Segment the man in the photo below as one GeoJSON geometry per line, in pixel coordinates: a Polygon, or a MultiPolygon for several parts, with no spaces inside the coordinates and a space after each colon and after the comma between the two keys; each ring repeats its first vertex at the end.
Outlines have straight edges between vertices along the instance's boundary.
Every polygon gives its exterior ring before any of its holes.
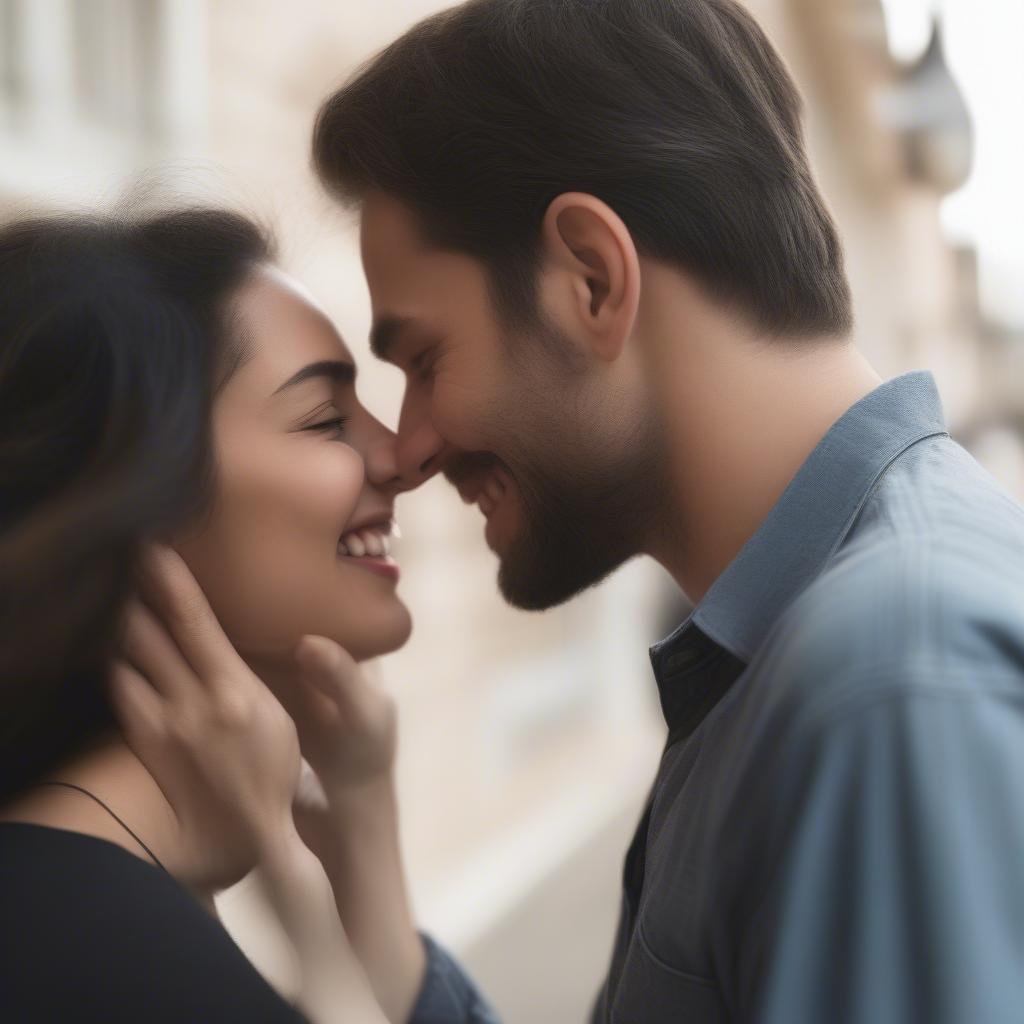
{"type": "Polygon", "coordinates": [[[414,26],[324,104],[315,127],[314,164],[329,189],[362,212],[362,252],[374,310],[373,348],[407,374],[399,433],[402,476],[411,485],[441,470],[483,513],[503,595],[519,608],[546,609],[595,584],[630,557],[646,553],[666,567],[697,609],[651,656],[669,732],[663,759],[625,864],[622,912],[611,965],[592,1017],[596,1022],[994,1022],[1019,1020],[1024,1004],[1024,514],[947,434],[931,377],[917,372],[884,384],[849,343],[851,305],[837,233],[807,168],[797,92],[781,60],[736,0],[475,0],[414,26]]]}

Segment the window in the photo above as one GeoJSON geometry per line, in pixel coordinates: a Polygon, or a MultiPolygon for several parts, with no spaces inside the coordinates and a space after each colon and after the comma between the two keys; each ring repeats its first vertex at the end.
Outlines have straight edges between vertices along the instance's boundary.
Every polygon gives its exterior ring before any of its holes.
{"type": "Polygon", "coordinates": [[[0,129],[8,127],[11,122],[21,89],[21,69],[19,57],[17,7],[17,0],[0,0],[0,129]]]}
{"type": "Polygon", "coordinates": [[[204,130],[206,111],[206,0],[0,0],[0,146],[5,154],[0,166],[0,194],[65,199],[84,198],[97,188],[106,193],[146,165],[193,151],[204,130]]]}
{"type": "Polygon", "coordinates": [[[78,120],[99,130],[124,133],[140,138],[152,138],[160,132],[160,0],[81,0],[71,6],[72,19],[74,108],[78,120]]]}

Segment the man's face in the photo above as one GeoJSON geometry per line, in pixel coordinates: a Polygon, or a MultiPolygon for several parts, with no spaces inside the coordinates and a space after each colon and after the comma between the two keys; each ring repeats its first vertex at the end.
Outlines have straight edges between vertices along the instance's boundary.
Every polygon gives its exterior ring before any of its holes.
{"type": "Polygon", "coordinates": [[[634,414],[603,387],[601,377],[588,371],[585,351],[573,370],[552,352],[573,353],[573,340],[551,325],[512,335],[495,312],[483,264],[467,255],[437,250],[422,241],[412,217],[397,201],[376,193],[363,202],[362,255],[374,313],[372,344],[376,353],[404,371],[406,384],[398,432],[400,472],[405,480],[423,480],[440,470],[468,503],[477,503],[485,519],[485,539],[500,560],[499,585],[508,602],[524,609],[545,609],[567,600],[643,549],[660,506],[658,432],[648,414],[634,414]]]}

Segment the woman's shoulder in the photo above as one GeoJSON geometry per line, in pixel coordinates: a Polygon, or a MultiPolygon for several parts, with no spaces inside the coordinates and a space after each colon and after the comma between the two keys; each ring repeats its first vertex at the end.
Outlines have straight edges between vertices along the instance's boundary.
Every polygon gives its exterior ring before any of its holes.
{"type": "Polygon", "coordinates": [[[61,827],[16,821],[0,821],[0,905],[7,920],[14,914],[21,916],[23,935],[44,932],[75,920],[83,922],[92,919],[102,933],[112,932],[118,923],[130,928],[134,922],[147,923],[156,911],[172,914],[182,923],[192,922],[205,932],[205,921],[218,926],[191,895],[168,873],[108,840],[61,827]]]}
{"type": "Polygon", "coordinates": [[[255,970],[218,921],[169,875],[107,840],[46,826],[2,821],[0,825],[0,1018],[7,1020],[141,1020],[165,1022],[206,1019],[296,1022],[303,1019],[255,970]]]}

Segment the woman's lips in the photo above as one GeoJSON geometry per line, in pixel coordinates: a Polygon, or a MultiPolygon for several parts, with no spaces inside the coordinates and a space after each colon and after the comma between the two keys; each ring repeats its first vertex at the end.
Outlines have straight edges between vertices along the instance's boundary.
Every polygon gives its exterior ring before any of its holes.
{"type": "Polygon", "coordinates": [[[389,535],[393,530],[397,535],[397,529],[392,522],[385,522],[346,532],[339,541],[337,547],[338,556],[359,567],[395,580],[399,579],[400,571],[398,566],[390,554],[390,544],[389,535]]]}
{"type": "Polygon", "coordinates": [[[338,543],[338,550],[339,554],[357,557],[388,557],[390,553],[390,542],[388,534],[392,531],[392,523],[383,523],[352,530],[342,535],[338,543]]]}
{"type": "Polygon", "coordinates": [[[361,556],[349,556],[343,556],[346,562],[358,567],[396,581],[400,578],[400,569],[397,563],[389,557],[361,556]]]}

